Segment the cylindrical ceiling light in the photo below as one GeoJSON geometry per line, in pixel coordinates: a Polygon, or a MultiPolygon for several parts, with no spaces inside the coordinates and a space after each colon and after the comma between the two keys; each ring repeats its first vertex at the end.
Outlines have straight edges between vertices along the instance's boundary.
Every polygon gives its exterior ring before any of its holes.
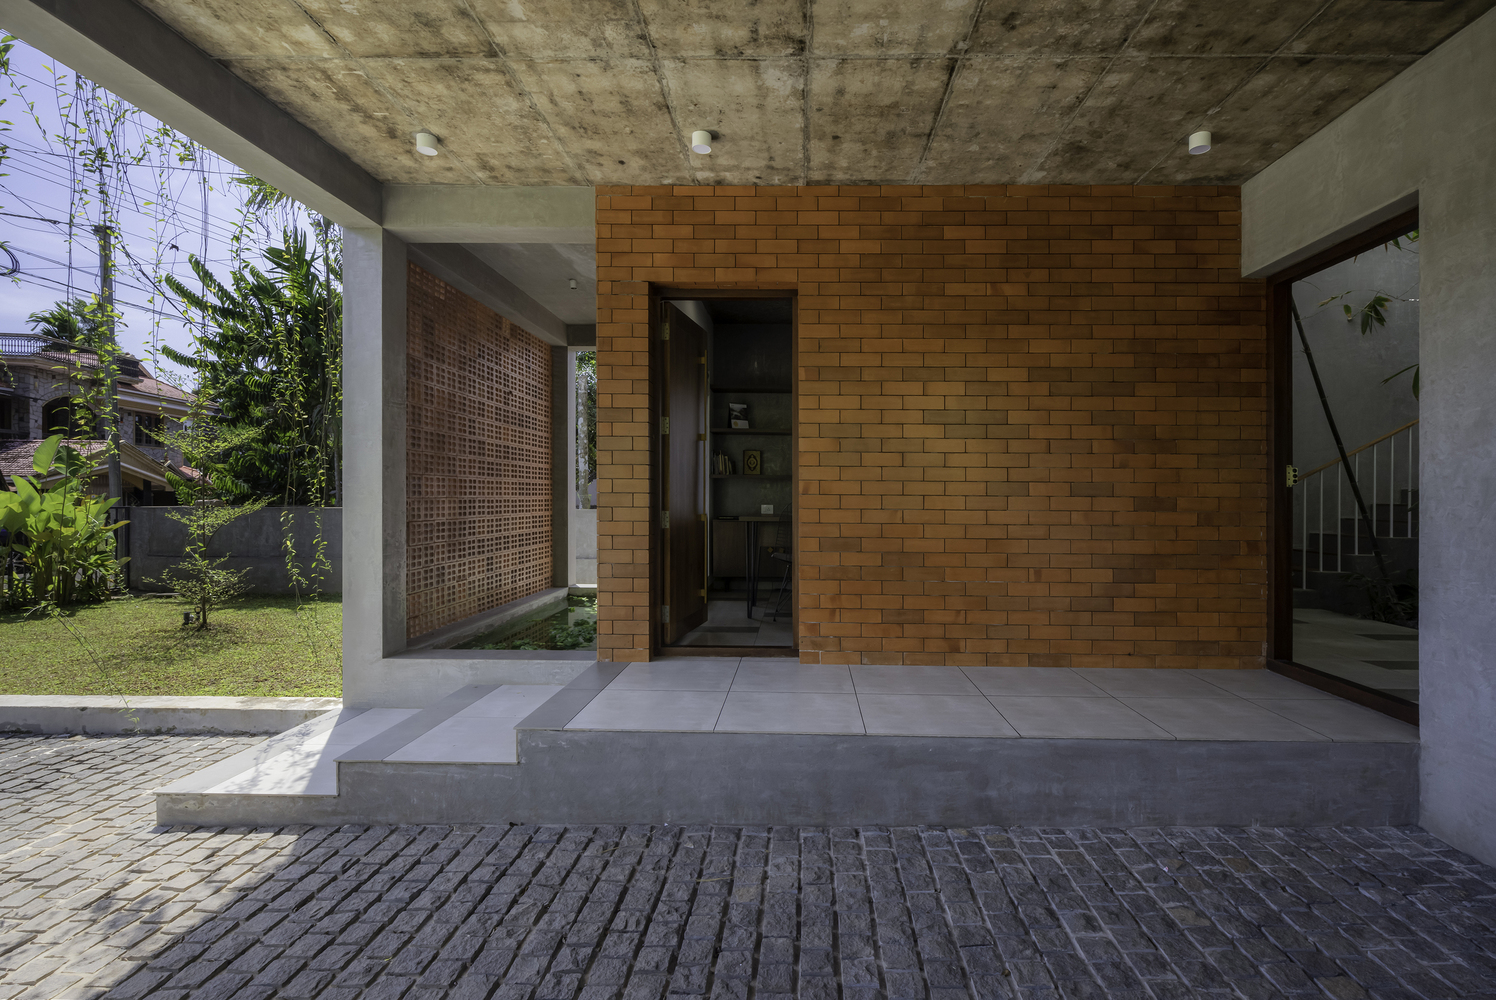
{"type": "Polygon", "coordinates": [[[436,136],[425,131],[416,133],[415,139],[416,149],[418,153],[428,156],[436,156],[439,151],[439,142],[436,136]]]}
{"type": "Polygon", "coordinates": [[[1199,131],[1192,134],[1188,141],[1190,154],[1195,155],[1203,154],[1210,151],[1212,143],[1212,135],[1210,131],[1199,131]]]}
{"type": "Polygon", "coordinates": [[[712,132],[705,130],[697,130],[692,132],[691,141],[691,148],[694,153],[701,154],[710,154],[711,150],[712,132]]]}

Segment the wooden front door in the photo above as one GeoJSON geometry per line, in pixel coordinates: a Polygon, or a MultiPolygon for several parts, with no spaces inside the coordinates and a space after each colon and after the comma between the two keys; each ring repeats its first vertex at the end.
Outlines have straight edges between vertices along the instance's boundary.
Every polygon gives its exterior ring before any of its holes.
{"type": "Polygon", "coordinates": [[[706,455],[705,331],[668,301],[663,307],[662,327],[664,364],[661,420],[663,481],[661,490],[669,520],[661,532],[664,604],[669,616],[662,610],[662,643],[671,644],[706,621],[706,455]]]}

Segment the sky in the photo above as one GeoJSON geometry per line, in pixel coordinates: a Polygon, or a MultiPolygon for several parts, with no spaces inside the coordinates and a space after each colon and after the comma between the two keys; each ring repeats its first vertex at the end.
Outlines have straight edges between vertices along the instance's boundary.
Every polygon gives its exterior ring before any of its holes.
{"type": "MultiPolygon", "coordinates": [[[[102,218],[96,180],[57,137],[64,127],[63,108],[75,91],[74,72],[20,41],[11,52],[9,76],[0,75],[0,118],[9,123],[0,140],[8,148],[0,173],[0,238],[14,254],[20,272],[0,281],[0,333],[30,332],[26,317],[63,299],[99,293],[99,241],[92,227],[102,218]]],[[[158,284],[161,272],[174,274],[195,290],[201,286],[188,264],[189,254],[204,259],[221,279],[233,265],[233,236],[242,219],[239,189],[231,180],[242,171],[200,146],[195,162],[180,162],[177,150],[151,150],[143,164],[111,167],[109,189],[120,231],[116,240],[115,297],[124,325],[116,331],[121,347],[145,361],[152,371],[190,383],[190,375],[156,350],[162,343],[190,353],[192,336],[172,296],[158,284]]],[[[124,126],[115,130],[129,151],[149,149],[145,139],[160,123],[134,109],[124,126]]],[[[0,272],[13,264],[0,250],[0,272]]]]}

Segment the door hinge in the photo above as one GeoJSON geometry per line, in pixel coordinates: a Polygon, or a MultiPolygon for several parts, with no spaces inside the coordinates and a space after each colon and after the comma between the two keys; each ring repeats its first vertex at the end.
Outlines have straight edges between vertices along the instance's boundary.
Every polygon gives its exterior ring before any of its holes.
{"type": "Polygon", "coordinates": [[[660,435],[669,435],[670,431],[670,419],[667,415],[660,418],[660,435]]]}
{"type": "Polygon", "coordinates": [[[697,436],[697,442],[704,442],[708,439],[705,433],[699,433],[697,436]]]}
{"type": "Polygon", "coordinates": [[[668,318],[663,318],[661,322],[661,341],[667,341],[670,339],[670,327],[668,318]]]}
{"type": "Polygon", "coordinates": [[[660,621],[663,623],[669,623],[670,619],[670,607],[667,605],[662,605],[661,608],[660,621]]]}
{"type": "Polygon", "coordinates": [[[670,515],[668,510],[660,511],[660,527],[667,530],[670,526],[670,515]]]}
{"type": "Polygon", "coordinates": [[[707,361],[707,357],[703,355],[697,359],[699,364],[705,365],[707,361]]]}
{"type": "Polygon", "coordinates": [[[698,516],[699,520],[704,523],[708,520],[706,513],[700,513],[698,516]]]}
{"type": "Polygon", "coordinates": [[[698,596],[705,598],[707,595],[707,589],[702,589],[698,591],[698,596]]]}
{"type": "Polygon", "coordinates": [[[1291,464],[1286,467],[1286,485],[1291,488],[1299,483],[1299,472],[1297,468],[1291,464]]]}

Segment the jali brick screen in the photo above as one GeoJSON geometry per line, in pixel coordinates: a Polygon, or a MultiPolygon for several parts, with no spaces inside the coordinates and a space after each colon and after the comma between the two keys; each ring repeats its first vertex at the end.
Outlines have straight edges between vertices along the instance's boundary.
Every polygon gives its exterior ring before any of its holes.
{"type": "Polygon", "coordinates": [[[407,485],[408,635],[413,637],[549,587],[551,582],[550,351],[545,343],[412,263],[408,289],[408,481],[407,485]]]}

